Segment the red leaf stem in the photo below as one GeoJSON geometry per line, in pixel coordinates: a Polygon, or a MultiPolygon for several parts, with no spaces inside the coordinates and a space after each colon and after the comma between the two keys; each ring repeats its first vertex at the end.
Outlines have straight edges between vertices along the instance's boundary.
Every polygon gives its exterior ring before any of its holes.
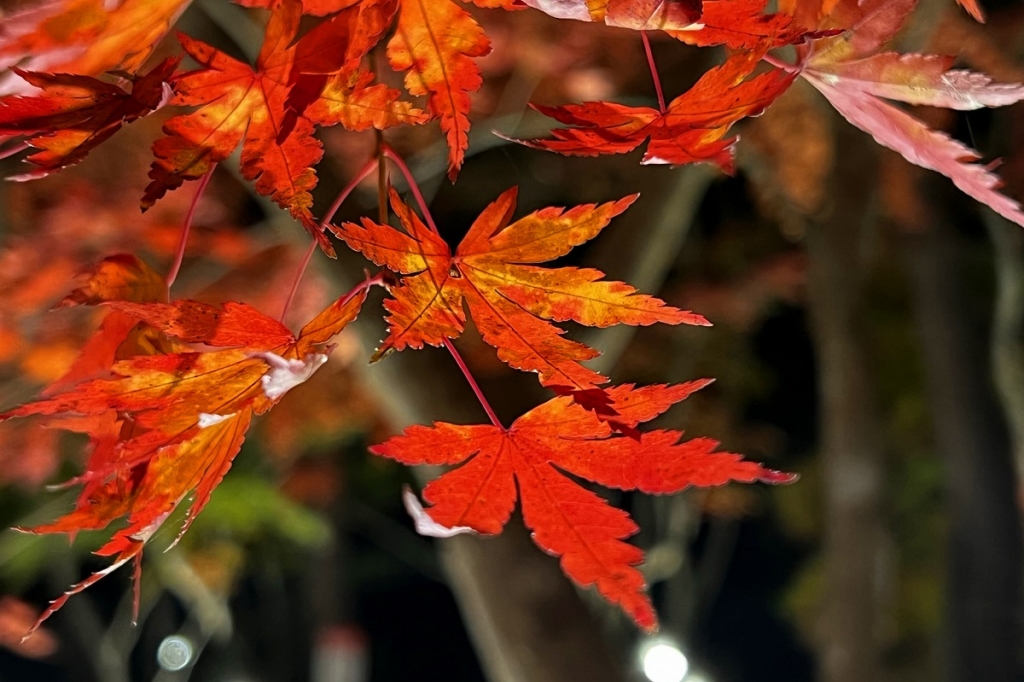
{"type": "Polygon", "coordinates": [[[652,77],[657,95],[660,113],[665,113],[667,109],[666,103],[660,78],[653,55],[647,31],[640,31],[641,38],[643,43],[648,64],[652,77]]]}
{"type": "Polygon", "coordinates": [[[178,276],[182,264],[187,243],[195,213],[199,202],[207,187],[216,168],[216,163],[200,181],[184,221],[175,259],[166,278],[166,283],[169,290],[178,276]]]}
{"type": "Polygon", "coordinates": [[[445,338],[444,344],[467,380],[493,425],[497,428],[502,430],[506,430],[489,403],[468,367],[450,339],[445,338]]]}

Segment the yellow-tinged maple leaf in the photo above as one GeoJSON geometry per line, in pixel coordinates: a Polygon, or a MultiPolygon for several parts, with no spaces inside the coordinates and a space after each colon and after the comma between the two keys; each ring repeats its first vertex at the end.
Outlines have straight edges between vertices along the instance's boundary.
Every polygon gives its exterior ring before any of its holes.
{"type": "Polygon", "coordinates": [[[369,71],[359,70],[354,72],[336,74],[329,79],[315,99],[305,110],[304,115],[318,125],[325,126],[339,124],[349,130],[358,131],[374,128],[380,130],[400,125],[420,125],[431,118],[408,102],[400,100],[398,91],[381,83],[373,84],[374,77],[369,71]]]}
{"type": "Polygon", "coordinates": [[[426,122],[430,117],[401,99],[398,91],[383,84],[374,84],[373,74],[363,66],[364,59],[391,26],[398,9],[398,0],[363,0],[346,8],[310,30],[296,43],[287,107],[322,126],[340,124],[349,130],[360,131],[372,127],[381,130],[398,125],[415,125],[426,122]]]}
{"type": "MultiPolygon", "coordinates": [[[[16,64],[27,70],[95,76],[107,71],[118,70],[134,73],[141,67],[177,18],[190,4],[191,0],[123,0],[117,3],[106,0],[59,0],[41,3],[4,17],[0,25],[0,70],[16,64]]],[[[15,74],[11,73],[0,79],[0,94],[23,91],[26,85],[15,74]]]]}
{"type": "Polygon", "coordinates": [[[564,332],[550,322],[572,321],[591,326],[670,324],[708,324],[704,317],[674,308],[623,283],[602,281],[603,273],[587,268],[542,268],[535,265],[565,255],[575,246],[590,240],[636,199],[635,195],[608,204],[579,206],[569,210],[546,208],[510,224],[518,190],[508,190],[479,215],[455,253],[391,190],[391,203],[406,233],[364,218],[361,225],[347,223],[330,229],[340,238],[373,261],[403,275],[387,302],[389,333],[376,354],[377,360],[393,350],[439,344],[462,333],[465,319],[464,301],[485,341],[496,348],[501,359],[515,368],[537,372],[545,385],[566,387],[575,391],[590,390],[607,379],[579,363],[597,356],[596,350],[561,337],[564,332]]]}
{"type": "Polygon", "coordinates": [[[194,497],[181,534],[202,509],[239,450],[253,415],[266,412],[289,390],[306,380],[328,359],[323,346],[355,318],[366,296],[364,285],[329,306],[295,335],[280,323],[243,304],[229,303],[221,307],[189,301],[158,303],[109,302],[115,313],[143,322],[180,343],[200,343],[214,350],[168,352],[131,356],[112,363],[111,377],[81,382],[0,415],[0,420],[41,414],[52,420],[51,425],[87,432],[94,443],[86,472],[70,483],[85,483],[75,510],[52,523],[27,530],[38,533],[65,532],[103,528],[116,519],[127,516],[127,527],[117,532],[96,554],[115,557],[112,565],[73,586],[44,612],[36,626],[61,607],[70,595],[80,591],[130,560],[140,561],[142,549],[174,509],[193,491],[194,497]]]}
{"type": "MultiPolygon", "coordinates": [[[[114,361],[134,355],[158,352],[172,352],[175,348],[173,342],[155,333],[132,316],[119,311],[110,311],[104,318],[99,329],[86,343],[77,359],[67,373],[46,389],[47,394],[59,392],[84,380],[98,377],[109,369],[114,361]]],[[[60,306],[97,305],[107,302],[120,301],[140,303],[164,303],[168,296],[166,281],[143,260],[131,254],[118,254],[104,259],[94,268],[83,286],[73,291],[61,301],[60,306]]]]}
{"type": "Polygon", "coordinates": [[[450,0],[401,0],[397,29],[387,48],[387,54],[393,69],[406,72],[405,86],[412,95],[427,96],[429,113],[439,116],[449,147],[449,177],[453,180],[461,166],[468,143],[470,95],[482,86],[480,71],[473,59],[490,53],[490,44],[483,30],[470,14],[450,0]]]}

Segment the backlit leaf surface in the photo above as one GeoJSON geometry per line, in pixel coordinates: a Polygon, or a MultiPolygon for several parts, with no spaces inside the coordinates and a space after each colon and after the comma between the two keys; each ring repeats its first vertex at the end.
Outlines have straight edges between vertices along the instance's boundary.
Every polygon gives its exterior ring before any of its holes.
{"type": "Polygon", "coordinates": [[[709,71],[688,91],[671,102],[664,113],[650,107],[633,107],[601,101],[552,107],[533,105],[540,112],[572,127],[554,129],[551,139],[519,141],[529,146],[568,155],[587,156],[628,153],[649,140],[642,163],[678,165],[700,162],[714,163],[731,174],[734,168],[733,153],[736,137],[726,138],[729,128],[741,118],[758,115],[789,87],[796,76],[777,69],[747,79],[763,54],[763,50],[737,53],[724,64],[709,71]]]}
{"type": "MultiPolygon", "coordinates": [[[[718,442],[703,438],[683,440],[681,431],[652,431],[635,438],[615,434],[607,423],[567,397],[557,397],[527,412],[506,429],[490,425],[461,426],[442,422],[429,427],[414,426],[370,451],[408,464],[462,465],[428,484],[422,494],[429,506],[425,511],[438,529],[468,529],[485,534],[499,534],[519,500],[524,520],[538,546],[559,558],[566,574],[583,587],[594,585],[600,594],[623,609],[641,627],[651,631],[658,625],[640,572],[634,567],[643,560],[642,550],[623,541],[639,530],[628,515],[567,477],[563,471],[608,487],[660,494],[677,492],[691,486],[716,486],[732,481],[782,483],[795,479],[729,453],[715,452],[718,442]]],[[[633,426],[650,420],[710,381],[697,381],[673,386],[614,386],[607,391],[621,419],[633,426]]]]}
{"type": "Polygon", "coordinates": [[[89,151],[110,137],[125,124],[144,116],[164,105],[171,95],[168,82],[179,61],[175,58],[168,58],[141,77],[135,78],[130,90],[87,76],[63,74],[55,75],[17,71],[24,80],[42,91],[35,95],[12,95],[0,99],[0,135],[28,135],[28,145],[37,150],[25,159],[38,168],[12,178],[23,180],[39,178],[81,161],[89,151]]]}
{"type": "Polygon", "coordinates": [[[412,95],[427,96],[428,112],[439,117],[449,148],[448,174],[453,180],[462,164],[468,144],[470,97],[482,84],[481,72],[473,59],[490,53],[490,43],[483,30],[468,12],[451,0],[401,0],[397,28],[387,47],[387,55],[393,68],[406,72],[405,86],[412,95]]]}
{"type": "Polygon", "coordinates": [[[443,344],[445,339],[457,337],[465,326],[465,304],[485,341],[496,348],[501,359],[517,369],[537,372],[542,383],[586,390],[606,381],[601,375],[579,364],[596,356],[598,352],[562,337],[563,331],[550,323],[570,320],[589,326],[605,327],[617,324],[648,325],[657,322],[707,324],[703,317],[669,306],[622,283],[601,281],[603,274],[593,269],[536,267],[540,264],[566,254],[575,246],[590,240],[634,201],[635,196],[607,204],[579,206],[571,209],[547,208],[510,223],[518,191],[512,188],[481,212],[453,256],[446,243],[391,191],[391,203],[406,232],[364,218],[361,224],[348,223],[332,228],[335,234],[374,262],[403,276],[387,302],[389,333],[375,357],[379,358],[393,350],[443,344]]]}
{"type": "Polygon", "coordinates": [[[139,561],[142,550],[171,512],[190,495],[194,496],[179,538],[206,504],[240,448],[253,415],[267,412],[286,392],[309,378],[327,359],[325,344],[355,318],[366,295],[364,290],[336,301],[295,335],[278,322],[241,303],[220,307],[188,301],[154,303],[110,302],[116,314],[128,316],[166,334],[179,345],[184,342],[219,348],[136,355],[115,361],[110,367],[112,377],[83,381],[0,415],[0,420],[40,414],[55,420],[53,424],[89,433],[94,447],[85,472],[71,482],[85,484],[75,510],[55,521],[29,530],[36,533],[67,532],[102,528],[124,516],[128,526],[118,531],[96,554],[115,557],[112,565],[69,589],[41,617],[39,623],[62,606],[66,599],[131,560],[139,561]]]}
{"type": "MultiPolygon", "coordinates": [[[[25,9],[4,16],[0,24],[0,70],[18,64],[25,70],[54,73],[97,76],[107,71],[120,70],[133,73],[139,70],[178,17],[188,6],[191,0],[44,0],[37,3],[26,3],[25,9]]],[[[25,82],[12,73],[0,78],[0,95],[26,91],[25,82]]]]}
{"type": "Polygon", "coordinates": [[[802,74],[850,123],[871,135],[878,143],[903,155],[910,163],[944,174],[962,191],[1010,220],[1024,226],[1024,214],[1019,203],[997,191],[1002,184],[989,166],[976,163],[982,154],[940,132],[931,130],[918,120],[883,99],[961,110],[1003,106],[1024,100],[1024,84],[996,84],[984,75],[952,68],[953,58],[931,55],[894,53],[879,51],[903,27],[917,0],[868,0],[861,4],[852,0],[842,0],[823,22],[850,26],[842,34],[817,40],[799,50],[803,66],[802,74]]]}

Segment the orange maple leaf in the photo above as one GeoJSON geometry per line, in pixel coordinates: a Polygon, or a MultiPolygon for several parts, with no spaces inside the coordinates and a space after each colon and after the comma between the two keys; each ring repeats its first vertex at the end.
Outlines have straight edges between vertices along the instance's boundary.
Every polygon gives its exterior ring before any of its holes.
{"type": "MultiPolygon", "coordinates": [[[[600,594],[623,609],[642,628],[653,631],[657,624],[642,574],[634,567],[643,561],[643,551],[622,541],[639,530],[626,512],[609,506],[606,501],[572,481],[563,471],[608,487],[659,494],[678,492],[690,486],[717,486],[731,481],[785,483],[796,477],[772,471],[732,453],[714,452],[719,443],[703,437],[681,442],[681,431],[651,431],[636,439],[615,434],[609,424],[567,397],[557,397],[527,412],[506,429],[490,425],[463,426],[445,423],[407,428],[404,434],[370,448],[371,452],[408,464],[463,465],[426,485],[422,496],[431,505],[417,524],[421,531],[442,536],[468,531],[497,535],[514,511],[518,491],[524,522],[541,548],[561,558],[563,572],[583,587],[595,585],[600,594]]],[[[639,388],[626,384],[606,389],[620,420],[632,427],[650,420],[711,381],[703,380],[672,386],[656,385],[639,388]]],[[[422,512],[413,505],[414,518],[422,512]]]]}
{"type": "Polygon", "coordinates": [[[372,74],[359,69],[359,63],[387,27],[394,12],[393,1],[364,2],[323,23],[295,43],[303,8],[296,0],[282,0],[271,16],[255,69],[185,35],[178,36],[186,52],[205,68],[175,76],[173,106],[199,106],[198,111],[170,119],[163,127],[167,135],[154,144],[155,161],[150,172],[151,181],[142,202],[144,209],[185,181],[201,178],[242,144],[241,163],[243,177],[255,181],[256,190],[290,211],[315,238],[325,253],[334,256],[333,248],[313,216],[311,191],[318,181],[314,167],[322,157],[322,145],[314,135],[314,124],[329,125],[340,123],[353,130],[424,122],[427,118],[408,103],[399,101],[397,91],[382,85],[372,85],[372,74]]]}
{"type": "Polygon", "coordinates": [[[322,126],[340,124],[349,130],[360,131],[371,127],[381,130],[398,125],[418,125],[429,120],[430,116],[399,99],[400,92],[383,84],[374,84],[374,75],[362,65],[362,61],[390,27],[398,8],[398,0],[364,0],[326,20],[304,35],[296,45],[288,104],[289,108],[322,126]]]}
{"type": "MultiPolygon", "coordinates": [[[[362,2],[364,0],[302,0],[302,10],[304,14],[315,16],[324,16],[347,9],[362,2]]],[[[275,9],[281,5],[284,0],[233,0],[238,4],[245,7],[269,9],[275,9]]]]}
{"type": "Polygon", "coordinates": [[[409,72],[405,75],[405,87],[412,95],[427,96],[427,108],[431,114],[439,116],[449,147],[448,177],[453,180],[461,167],[468,144],[470,94],[481,88],[482,80],[479,68],[471,58],[485,56],[490,52],[490,43],[483,30],[470,14],[450,0],[401,0],[396,33],[388,43],[387,55],[394,70],[409,72]]]}
{"type": "Polygon", "coordinates": [[[597,351],[561,336],[564,332],[548,321],[572,321],[600,328],[616,324],[649,325],[658,322],[708,325],[702,316],[671,307],[620,282],[599,281],[604,274],[594,269],[563,268],[549,269],[532,265],[558,258],[593,237],[636,199],[635,195],[610,204],[579,206],[566,211],[557,207],[540,210],[509,225],[517,195],[516,188],[507,191],[479,215],[455,253],[391,190],[391,203],[406,233],[363,217],[361,226],[350,222],[330,229],[350,246],[374,262],[404,276],[387,302],[389,334],[373,358],[378,360],[394,350],[442,344],[445,339],[458,337],[465,325],[464,300],[483,339],[498,350],[498,357],[517,369],[538,372],[542,383],[584,390],[605,382],[606,378],[578,363],[597,356],[597,351]]]}
{"type": "Polygon", "coordinates": [[[306,380],[328,359],[323,346],[357,316],[366,294],[362,288],[338,300],[306,325],[297,336],[280,323],[241,303],[229,303],[221,307],[189,301],[166,303],[110,302],[109,306],[157,329],[180,342],[198,343],[223,349],[136,355],[111,364],[113,377],[86,381],[0,415],[0,420],[39,414],[58,420],[53,424],[90,433],[94,447],[85,473],[68,483],[85,483],[75,510],[54,522],[29,529],[33,533],[68,532],[101,528],[126,515],[129,523],[96,553],[115,557],[111,565],[70,588],[43,613],[36,626],[65,604],[66,600],[132,559],[139,563],[143,548],[170,514],[194,490],[194,497],[179,538],[206,504],[240,448],[253,415],[267,412],[287,391],[306,380]]]}
{"type": "Polygon", "coordinates": [[[241,163],[243,177],[255,181],[256,190],[290,211],[316,239],[326,253],[333,255],[333,248],[318,226],[311,210],[313,202],[310,191],[318,182],[313,167],[322,157],[322,146],[314,136],[314,124],[302,116],[288,113],[286,107],[295,48],[292,44],[301,19],[301,5],[287,0],[271,16],[255,69],[183,34],[179,38],[186,52],[205,68],[177,76],[174,80],[175,97],[170,104],[178,106],[200,106],[197,111],[170,119],[163,127],[167,135],[154,144],[155,158],[142,204],[146,209],[167,192],[178,187],[186,180],[199,179],[227,157],[242,143],[241,163]]]}
{"type": "Polygon", "coordinates": [[[550,140],[514,140],[531,147],[576,156],[628,153],[650,139],[641,163],[679,165],[698,162],[713,162],[727,172],[734,172],[733,150],[737,137],[724,138],[730,127],[743,117],[758,115],[789,87],[796,75],[775,69],[746,80],[764,53],[763,45],[760,49],[735,54],[722,65],[709,71],[688,91],[672,101],[664,112],[648,107],[633,107],[601,101],[555,107],[531,105],[540,112],[560,122],[578,127],[555,129],[550,140]]]}
{"type": "Polygon", "coordinates": [[[161,107],[171,96],[168,81],[180,60],[169,57],[144,75],[133,79],[131,90],[87,76],[60,74],[55,75],[14,70],[29,84],[42,90],[41,94],[27,96],[13,95],[0,98],[0,135],[28,135],[27,144],[38,150],[24,160],[38,166],[36,170],[10,178],[18,181],[40,178],[79,162],[94,148],[114,134],[125,124],[142,117],[161,107]]]}
{"type": "Polygon", "coordinates": [[[666,30],[668,34],[685,43],[700,46],[724,45],[736,50],[756,50],[765,44],[775,48],[801,41],[807,34],[807,30],[795,22],[791,16],[785,13],[763,14],[768,0],[705,0],[699,24],[688,30],[666,30]]]}
{"type": "MultiPolygon", "coordinates": [[[[107,71],[119,70],[134,73],[142,66],[173,23],[192,0],[125,0],[115,3],[104,0],[59,0],[55,2],[40,3],[4,17],[0,25],[0,70],[19,64],[25,70],[96,76],[107,71]]],[[[0,79],[0,94],[25,91],[25,84],[12,72],[0,79]]]]}
{"type": "MultiPolygon", "coordinates": [[[[45,394],[53,394],[64,390],[87,379],[93,379],[108,371],[115,360],[136,355],[174,351],[174,345],[129,314],[112,309],[104,318],[98,330],[86,343],[79,356],[65,375],[46,388],[45,394]]],[[[164,303],[168,297],[166,281],[143,260],[131,254],[118,254],[103,259],[92,271],[83,286],[73,291],[61,301],[60,306],[96,305],[116,301],[143,303],[164,303]]]]}

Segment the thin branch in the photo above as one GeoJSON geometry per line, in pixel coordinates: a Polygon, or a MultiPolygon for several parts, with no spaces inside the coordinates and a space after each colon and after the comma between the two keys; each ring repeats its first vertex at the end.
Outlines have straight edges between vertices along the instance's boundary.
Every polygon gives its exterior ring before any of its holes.
{"type": "Polygon", "coordinates": [[[386,146],[382,131],[376,130],[378,166],[378,221],[382,224],[387,224],[388,218],[388,198],[389,175],[387,165],[384,161],[384,150],[386,146]]]}
{"type": "Polygon", "coordinates": [[[992,360],[992,377],[1000,398],[1010,433],[1017,469],[1018,479],[1024,480],[1024,380],[1024,345],[1021,340],[1024,335],[1024,239],[1019,228],[987,209],[983,214],[985,224],[995,247],[993,251],[997,283],[996,301],[994,308],[990,345],[992,360]]]}
{"type": "Polygon", "coordinates": [[[0,160],[8,158],[16,154],[29,148],[29,145],[27,141],[22,141],[6,149],[0,149],[0,160]]]}
{"type": "Polygon", "coordinates": [[[347,303],[355,296],[364,290],[368,289],[373,286],[386,286],[386,271],[383,270],[372,276],[367,272],[367,277],[354,287],[342,297],[341,304],[342,306],[347,303]]]}
{"type": "Polygon", "coordinates": [[[641,36],[645,51],[648,64],[654,84],[658,100],[660,112],[665,113],[667,108],[660,78],[654,58],[647,31],[641,31],[641,36]]]}
{"type": "Polygon", "coordinates": [[[379,158],[375,157],[368,162],[350,181],[335,198],[320,223],[321,230],[325,230],[327,226],[336,214],[342,204],[356,187],[377,168],[380,164],[379,158]]]}
{"type": "Polygon", "coordinates": [[[217,166],[215,164],[200,180],[184,222],[175,258],[166,278],[168,292],[178,276],[183,261],[185,250],[198,203],[204,193],[217,166]]]}
{"type": "Polygon", "coordinates": [[[774,67],[790,73],[799,73],[801,69],[796,65],[792,65],[782,61],[770,55],[766,54],[762,57],[762,61],[774,67]]]}
{"type": "Polygon", "coordinates": [[[306,270],[317,247],[317,241],[313,238],[301,261],[288,295],[278,319],[283,323],[288,312],[294,300],[302,278],[306,270]]]}
{"type": "Polygon", "coordinates": [[[410,170],[401,157],[388,144],[383,144],[381,151],[384,157],[390,159],[398,168],[406,180],[424,216],[424,219],[430,229],[439,234],[437,227],[430,213],[425,200],[415,179],[410,170]]]}
{"type": "Polygon", "coordinates": [[[498,418],[466,364],[450,339],[445,338],[444,344],[461,370],[483,408],[494,426],[504,431],[505,428],[498,418]]]}

